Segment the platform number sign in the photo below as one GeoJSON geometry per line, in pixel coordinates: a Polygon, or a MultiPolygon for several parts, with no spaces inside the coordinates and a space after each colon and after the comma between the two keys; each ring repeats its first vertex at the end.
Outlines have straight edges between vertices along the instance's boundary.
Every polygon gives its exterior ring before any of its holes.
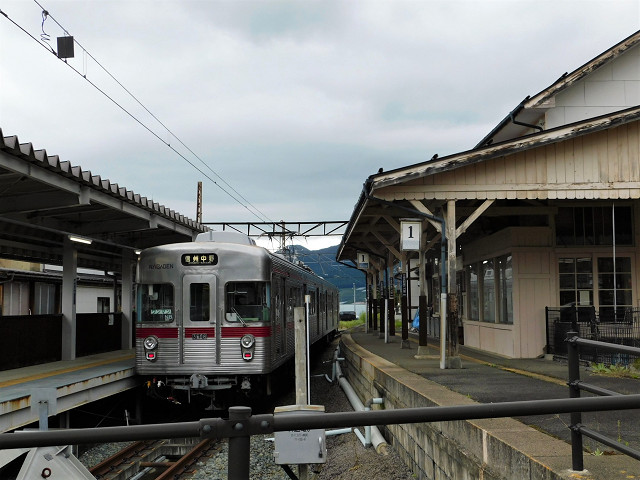
{"type": "Polygon", "coordinates": [[[363,270],[368,270],[369,266],[369,257],[368,253],[361,252],[357,252],[357,268],[363,270]]]}
{"type": "Polygon", "coordinates": [[[422,230],[420,221],[404,220],[401,223],[401,250],[406,251],[420,251],[420,246],[421,232],[422,230]]]}

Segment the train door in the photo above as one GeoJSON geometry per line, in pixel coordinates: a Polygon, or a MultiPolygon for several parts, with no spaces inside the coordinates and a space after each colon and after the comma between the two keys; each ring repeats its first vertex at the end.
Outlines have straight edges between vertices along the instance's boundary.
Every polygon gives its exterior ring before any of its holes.
{"type": "Polygon", "coordinates": [[[182,324],[179,330],[179,334],[183,341],[182,358],[182,364],[199,365],[205,368],[219,362],[216,345],[218,334],[220,330],[219,320],[216,314],[216,277],[211,275],[184,275],[183,280],[183,306],[182,324]]]}

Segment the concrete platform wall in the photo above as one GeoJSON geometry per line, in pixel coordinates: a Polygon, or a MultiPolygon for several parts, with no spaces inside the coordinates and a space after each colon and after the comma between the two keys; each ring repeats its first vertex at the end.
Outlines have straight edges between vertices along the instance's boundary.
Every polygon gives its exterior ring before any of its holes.
{"type": "MultiPolygon", "coordinates": [[[[437,422],[432,423],[392,425],[385,428],[385,435],[419,479],[491,480],[520,478],[525,479],[559,480],[567,477],[571,457],[570,444],[550,437],[511,418],[467,421],[437,422]]],[[[363,402],[373,397],[385,398],[384,408],[388,409],[475,404],[470,398],[449,390],[420,376],[395,365],[365,350],[353,341],[349,335],[343,335],[341,342],[341,355],[345,360],[342,365],[343,372],[363,402]]]]}

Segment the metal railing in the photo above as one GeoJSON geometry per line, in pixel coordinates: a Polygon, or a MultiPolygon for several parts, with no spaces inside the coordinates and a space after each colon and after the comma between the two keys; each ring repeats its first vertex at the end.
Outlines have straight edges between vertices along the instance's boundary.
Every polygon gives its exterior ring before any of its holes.
{"type": "MultiPolygon", "coordinates": [[[[71,429],[65,430],[6,433],[0,434],[0,449],[111,442],[165,438],[199,437],[204,438],[229,438],[228,467],[228,478],[249,479],[250,436],[297,430],[431,422],[581,412],[635,409],[640,407],[640,394],[615,396],[524,401],[442,407],[432,407],[333,413],[318,415],[292,414],[282,415],[264,414],[252,416],[250,407],[230,407],[228,419],[203,419],[194,422],[88,429],[71,429]]],[[[585,428],[575,428],[584,435],[590,434],[585,428]]]]}
{"type": "MultiPolygon", "coordinates": [[[[577,331],[569,331],[566,340],[568,348],[569,378],[570,399],[579,399],[582,390],[608,398],[619,398],[622,394],[601,388],[591,384],[585,383],[580,380],[580,354],[579,349],[588,348],[620,353],[636,356],[640,356],[640,348],[608,343],[579,337],[577,331]]],[[[617,450],[635,459],[640,461],[640,452],[583,425],[581,412],[577,411],[570,414],[571,422],[570,428],[571,432],[572,458],[572,469],[578,471],[583,471],[583,448],[582,435],[586,436],[617,450]]]]}

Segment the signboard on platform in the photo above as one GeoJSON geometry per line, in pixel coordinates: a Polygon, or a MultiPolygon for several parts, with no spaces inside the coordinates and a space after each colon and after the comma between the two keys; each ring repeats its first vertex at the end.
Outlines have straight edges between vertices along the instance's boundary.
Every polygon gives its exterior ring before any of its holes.
{"type": "Polygon", "coordinates": [[[357,252],[357,268],[363,270],[368,270],[369,266],[369,257],[368,253],[361,252],[357,252]]]}
{"type": "Polygon", "coordinates": [[[420,220],[401,220],[401,251],[420,251],[420,244],[422,228],[420,220]]]}

